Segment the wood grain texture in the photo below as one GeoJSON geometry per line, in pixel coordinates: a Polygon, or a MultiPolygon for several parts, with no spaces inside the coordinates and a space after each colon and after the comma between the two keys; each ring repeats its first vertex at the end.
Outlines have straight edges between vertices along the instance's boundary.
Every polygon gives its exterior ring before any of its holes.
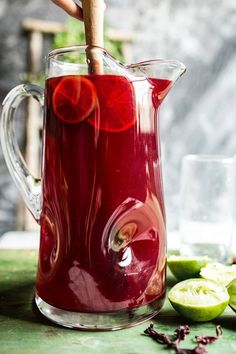
{"type": "Polygon", "coordinates": [[[95,46],[104,48],[104,0],[82,0],[83,14],[85,30],[85,35],[86,43],[88,46],[86,52],[89,69],[90,74],[103,74],[103,60],[101,54],[91,47],[95,46]]]}
{"type": "Polygon", "coordinates": [[[103,31],[104,31],[103,27],[104,17],[104,1],[102,0],[83,0],[82,2],[85,30],[86,44],[92,46],[96,46],[103,47],[104,45],[104,35],[103,31]]]}
{"type": "MultiPolygon", "coordinates": [[[[0,255],[0,354],[7,354],[11,353],[24,354],[72,354],[76,353],[97,354],[133,354],[174,353],[144,335],[143,331],[147,328],[150,322],[145,323],[129,329],[112,332],[85,332],[61,328],[49,322],[40,315],[33,304],[34,285],[37,262],[37,251],[1,250],[0,255]]],[[[231,354],[236,353],[236,315],[228,308],[226,312],[215,321],[202,324],[189,323],[191,332],[183,346],[194,348],[194,335],[215,335],[215,324],[221,324],[223,328],[223,338],[207,347],[208,353],[217,354],[227,353],[231,354]]],[[[165,306],[153,322],[158,331],[171,334],[181,324],[187,321],[179,316],[166,301],[165,306]]],[[[173,285],[174,279],[169,277],[169,285],[173,285]]]]}

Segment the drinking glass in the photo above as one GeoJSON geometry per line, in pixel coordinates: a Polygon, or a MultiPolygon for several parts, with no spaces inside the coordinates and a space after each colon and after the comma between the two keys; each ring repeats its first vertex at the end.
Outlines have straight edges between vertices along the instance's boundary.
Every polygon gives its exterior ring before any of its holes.
{"type": "Polygon", "coordinates": [[[181,240],[180,250],[181,254],[193,256],[208,256],[217,261],[226,262],[230,255],[230,248],[232,237],[234,221],[235,193],[235,162],[233,157],[213,155],[185,155],[182,161],[180,201],[180,242],[181,240]]]}

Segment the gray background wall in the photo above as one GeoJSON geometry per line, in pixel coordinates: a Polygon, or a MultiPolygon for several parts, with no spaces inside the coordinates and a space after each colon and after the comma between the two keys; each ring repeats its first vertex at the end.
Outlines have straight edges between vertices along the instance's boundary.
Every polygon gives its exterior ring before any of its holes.
{"type": "MultiPolygon", "coordinates": [[[[187,67],[187,73],[178,82],[163,105],[161,113],[161,130],[164,176],[168,229],[172,230],[177,228],[178,223],[180,166],[182,155],[189,153],[236,154],[236,6],[234,0],[177,0],[107,0],[106,18],[112,28],[131,31],[135,33],[135,42],[133,46],[133,60],[138,61],[160,57],[177,59],[185,63],[187,67]]],[[[0,101],[11,88],[20,82],[20,77],[26,70],[26,37],[21,30],[21,22],[26,17],[31,17],[50,20],[63,21],[68,17],[48,0],[0,0],[0,101]]],[[[19,195],[8,174],[0,152],[0,233],[15,228],[15,215],[17,202],[19,195]]]]}

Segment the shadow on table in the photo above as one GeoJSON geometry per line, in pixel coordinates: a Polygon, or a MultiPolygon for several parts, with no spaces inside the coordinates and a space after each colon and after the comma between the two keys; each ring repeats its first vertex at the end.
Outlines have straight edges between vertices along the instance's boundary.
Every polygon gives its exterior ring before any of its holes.
{"type": "Polygon", "coordinates": [[[235,331],[236,325],[236,314],[235,316],[231,316],[219,317],[219,318],[214,320],[213,323],[216,325],[221,325],[222,328],[225,329],[223,328],[229,329],[235,331]]]}
{"type": "Polygon", "coordinates": [[[182,325],[187,324],[187,325],[196,327],[198,326],[206,328],[209,326],[209,327],[213,324],[214,326],[221,325],[221,326],[224,332],[224,329],[235,331],[236,323],[236,314],[232,313],[234,312],[228,308],[226,310],[221,316],[211,321],[207,322],[195,322],[185,318],[171,309],[170,305],[165,304],[164,308],[163,308],[159,314],[152,319],[152,321],[154,325],[167,327],[170,326],[176,326],[176,328],[180,325],[182,325]]]}
{"type": "Polygon", "coordinates": [[[1,282],[0,287],[0,316],[4,316],[9,318],[17,319],[33,323],[39,323],[50,326],[57,327],[41,315],[36,306],[34,299],[34,282],[29,281],[19,285],[17,284],[10,284],[6,282],[1,282]]]}

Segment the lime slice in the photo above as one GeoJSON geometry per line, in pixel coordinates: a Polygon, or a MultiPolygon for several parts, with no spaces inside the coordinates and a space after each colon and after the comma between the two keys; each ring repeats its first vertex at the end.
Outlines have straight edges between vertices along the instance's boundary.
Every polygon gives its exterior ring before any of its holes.
{"type": "Polygon", "coordinates": [[[236,312],[236,279],[234,279],[228,284],[227,288],[230,298],[229,303],[230,307],[236,312]]]}
{"type": "Polygon", "coordinates": [[[201,268],[206,266],[206,265],[210,260],[207,256],[198,257],[176,256],[171,256],[167,259],[167,263],[169,267],[169,268],[175,277],[180,280],[183,280],[196,277],[199,277],[200,272],[201,268]]]}
{"type": "Polygon", "coordinates": [[[202,322],[209,321],[220,315],[224,311],[227,306],[229,302],[229,295],[226,288],[220,285],[213,281],[199,278],[200,279],[190,279],[177,283],[169,292],[168,297],[174,309],[182,315],[194,321],[198,322],[202,322]]]}
{"type": "Polygon", "coordinates": [[[227,286],[235,277],[236,279],[236,265],[227,266],[223,264],[215,262],[216,263],[211,263],[207,264],[204,268],[201,269],[200,273],[201,277],[205,278],[206,279],[213,280],[222,285],[227,286]]]}

